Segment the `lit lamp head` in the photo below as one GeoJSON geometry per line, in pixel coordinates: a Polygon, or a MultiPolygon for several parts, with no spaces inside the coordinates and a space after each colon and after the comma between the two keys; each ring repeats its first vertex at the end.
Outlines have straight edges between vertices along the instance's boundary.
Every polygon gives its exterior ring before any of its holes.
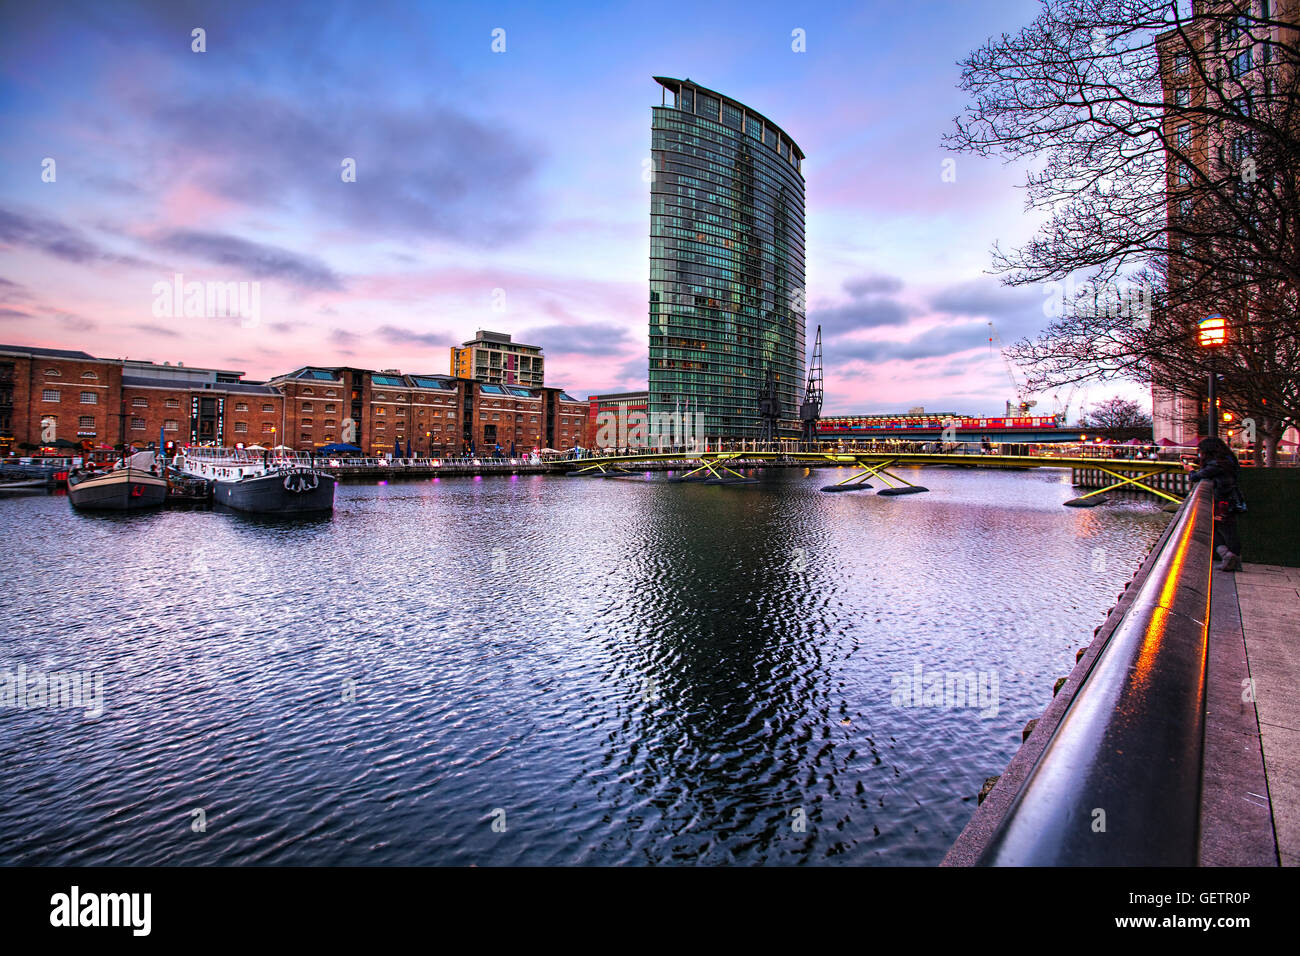
{"type": "Polygon", "coordinates": [[[1203,348],[1213,348],[1220,347],[1226,344],[1227,336],[1227,322],[1220,314],[1213,314],[1200,322],[1198,328],[1198,345],[1203,348]]]}

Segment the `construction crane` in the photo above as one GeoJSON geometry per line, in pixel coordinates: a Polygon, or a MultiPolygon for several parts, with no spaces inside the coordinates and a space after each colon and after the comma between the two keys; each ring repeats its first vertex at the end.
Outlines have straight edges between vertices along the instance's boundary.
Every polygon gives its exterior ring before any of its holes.
{"type": "MultiPolygon", "coordinates": [[[[1025,395],[1025,390],[1016,377],[1013,365],[1004,353],[1005,346],[992,321],[988,321],[990,352],[996,344],[1006,372],[1016,397],[1014,409],[1019,415],[1025,415],[1038,404],[1036,400],[1026,400],[1025,395]]],[[[1011,417],[1013,410],[1013,403],[1009,401],[1006,404],[1006,415],[1011,417]]]]}
{"type": "Polygon", "coordinates": [[[823,365],[821,331],[820,324],[817,328],[814,348],[810,362],[803,400],[800,406],[800,417],[802,424],[802,442],[816,442],[818,438],[818,425],[823,402],[823,365]]]}
{"type": "Polygon", "coordinates": [[[1056,408],[1054,413],[1062,425],[1067,424],[1069,409],[1076,392],[1080,386],[1077,382],[1070,386],[1063,404],[1058,393],[1053,393],[1053,397],[1056,408]]]}

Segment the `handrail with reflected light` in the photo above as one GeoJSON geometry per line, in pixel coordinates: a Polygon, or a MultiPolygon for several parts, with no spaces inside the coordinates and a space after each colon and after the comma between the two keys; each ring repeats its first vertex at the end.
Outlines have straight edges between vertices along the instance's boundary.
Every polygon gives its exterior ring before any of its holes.
{"type": "Polygon", "coordinates": [[[977,865],[1018,866],[1195,866],[1198,860],[1210,588],[1213,559],[1213,507],[1211,482],[1198,482],[1182,505],[1163,547],[1126,612],[1085,674],[1043,751],[978,858],[977,865]]]}

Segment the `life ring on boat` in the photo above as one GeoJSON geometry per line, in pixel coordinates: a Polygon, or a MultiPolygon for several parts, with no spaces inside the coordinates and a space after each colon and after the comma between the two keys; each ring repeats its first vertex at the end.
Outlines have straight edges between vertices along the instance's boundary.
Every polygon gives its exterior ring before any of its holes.
{"type": "Polygon", "coordinates": [[[293,493],[301,493],[315,490],[319,485],[319,478],[313,472],[290,472],[284,476],[283,484],[285,489],[293,493]]]}

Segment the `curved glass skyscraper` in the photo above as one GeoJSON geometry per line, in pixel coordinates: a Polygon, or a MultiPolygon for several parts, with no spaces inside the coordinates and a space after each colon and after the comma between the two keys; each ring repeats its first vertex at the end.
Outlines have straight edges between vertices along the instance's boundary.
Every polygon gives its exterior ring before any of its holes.
{"type": "Polygon", "coordinates": [[[805,356],[804,154],[778,126],[746,106],[686,80],[654,77],[663,89],[663,105],[653,108],[648,384],[651,424],[678,413],[703,416],[686,430],[727,438],[760,438],[759,404],[769,373],[775,385],[783,431],[795,435],[805,356]]]}

